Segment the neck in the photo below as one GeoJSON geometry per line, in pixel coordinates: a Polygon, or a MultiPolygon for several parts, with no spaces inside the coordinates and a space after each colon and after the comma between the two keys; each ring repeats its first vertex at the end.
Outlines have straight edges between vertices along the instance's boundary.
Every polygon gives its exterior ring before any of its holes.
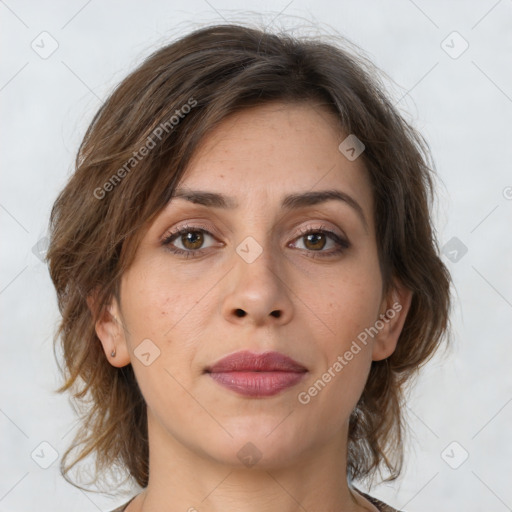
{"type": "Polygon", "coordinates": [[[148,512],[156,510],[198,512],[259,512],[263,509],[267,512],[331,511],[342,512],[370,511],[377,510],[348,486],[346,475],[346,449],[345,434],[340,434],[320,446],[313,447],[307,452],[295,455],[286,462],[281,461],[258,463],[251,467],[235,466],[223,463],[188,448],[164,431],[148,410],[148,421],[150,464],[149,483],[144,492],[132,503],[126,512],[148,512]]]}

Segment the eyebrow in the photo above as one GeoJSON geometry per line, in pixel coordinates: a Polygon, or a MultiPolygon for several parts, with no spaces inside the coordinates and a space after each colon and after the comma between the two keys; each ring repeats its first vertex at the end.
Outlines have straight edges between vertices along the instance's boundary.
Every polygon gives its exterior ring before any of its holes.
{"type": "MultiPolygon", "coordinates": [[[[281,207],[286,210],[293,210],[316,205],[333,200],[340,201],[350,206],[358,215],[367,229],[369,227],[362,208],[358,202],[346,193],[338,190],[323,190],[287,195],[282,200],[281,207]]],[[[176,190],[173,194],[171,198],[181,198],[190,202],[208,207],[228,209],[235,209],[239,206],[234,198],[218,193],[181,188],[176,190]]]]}

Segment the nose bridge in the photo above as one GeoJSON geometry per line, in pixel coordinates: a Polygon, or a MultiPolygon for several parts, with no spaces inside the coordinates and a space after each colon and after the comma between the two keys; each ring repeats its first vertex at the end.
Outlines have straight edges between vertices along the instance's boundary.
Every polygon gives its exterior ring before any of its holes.
{"type": "Polygon", "coordinates": [[[276,248],[272,247],[273,241],[268,233],[261,233],[258,237],[250,235],[240,242],[236,248],[236,255],[235,262],[237,274],[239,279],[247,290],[263,288],[257,293],[261,293],[264,289],[268,293],[276,291],[280,284],[276,283],[279,263],[275,256],[276,248]]]}
{"type": "Polygon", "coordinates": [[[238,231],[243,237],[235,248],[236,255],[243,261],[242,268],[256,264],[255,266],[258,272],[261,272],[260,266],[267,266],[268,272],[277,261],[274,260],[275,247],[274,232],[270,221],[271,215],[267,216],[264,212],[271,214],[269,207],[266,202],[269,196],[261,193],[258,195],[259,199],[254,195],[246,202],[245,207],[240,217],[240,224],[243,228],[238,231]]]}
{"type": "Polygon", "coordinates": [[[274,242],[269,231],[260,230],[257,234],[247,236],[236,246],[234,256],[234,266],[232,276],[232,285],[230,291],[225,299],[224,312],[230,319],[246,317],[255,323],[260,324],[278,318],[282,321],[287,321],[291,314],[292,305],[285,285],[282,278],[280,258],[276,256],[278,249],[273,247],[274,242]]]}

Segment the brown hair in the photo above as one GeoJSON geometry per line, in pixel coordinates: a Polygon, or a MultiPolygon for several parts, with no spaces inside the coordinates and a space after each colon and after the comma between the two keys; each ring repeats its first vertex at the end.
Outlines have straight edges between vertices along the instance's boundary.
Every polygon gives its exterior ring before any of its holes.
{"type": "Polygon", "coordinates": [[[448,326],[450,276],[439,255],[430,215],[433,196],[433,168],[429,148],[423,137],[397,112],[385,92],[377,69],[363,56],[317,38],[299,38],[234,24],[201,28],[153,53],[115,89],[93,118],[77,154],[76,169],[53,206],[50,219],[50,242],[47,257],[62,319],[54,340],[62,342],[65,382],[57,391],[72,390],[75,402],[82,405],[82,427],[61,460],[61,473],[72,485],[66,473],[88,455],[96,455],[96,476],[119,465],[142,487],[147,487],[149,463],[146,406],[130,364],[119,369],[109,364],[95,331],[95,323],[113,295],[118,298],[119,278],[129,266],[141,237],[156,215],[165,207],[202,137],[230,114],[271,101],[321,103],[336,115],[347,134],[355,134],[366,147],[361,157],[370,176],[374,197],[374,219],[384,287],[387,291],[395,278],[414,292],[411,307],[394,353],[387,360],[373,361],[366,386],[349,422],[347,473],[349,480],[369,477],[385,466],[392,481],[400,474],[403,461],[403,407],[405,384],[436,351],[448,326]],[[66,465],[72,449],[81,447],[78,457],[66,465]],[[91,314],[86,298],[95,295],[96,306],[91,314]]]}

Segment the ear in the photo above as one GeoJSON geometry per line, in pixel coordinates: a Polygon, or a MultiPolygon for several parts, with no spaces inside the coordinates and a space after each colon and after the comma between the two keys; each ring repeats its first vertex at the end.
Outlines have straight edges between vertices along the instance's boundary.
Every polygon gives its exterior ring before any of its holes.
{"type": "Polygon", "coordinates": [[[379,316],[375,323],[378,333],[375,337],[372,352],[372,360],[377,361],[385,359],[391,355],[396,348],[397,343],[411,305],[413,292],[397,281],[395,281],[386,297],[382,300],[379,316]]]}
{"type": "MultiPolygon", "coordinates": [[[[111,301],[107,306],[102,308],[98,319],[95,324],[95,331],[102,345],[106,357],[110,364],[116,367],[123,367],[130,363],[130,358],[126,338],[126,330],[123,323],[119,305],[113,297],[111,301]]],[[[87,304],[94,317],[94,313],[99,306],[97,302],[97,295],[96,291],[87,297],[87,304]]]]}

